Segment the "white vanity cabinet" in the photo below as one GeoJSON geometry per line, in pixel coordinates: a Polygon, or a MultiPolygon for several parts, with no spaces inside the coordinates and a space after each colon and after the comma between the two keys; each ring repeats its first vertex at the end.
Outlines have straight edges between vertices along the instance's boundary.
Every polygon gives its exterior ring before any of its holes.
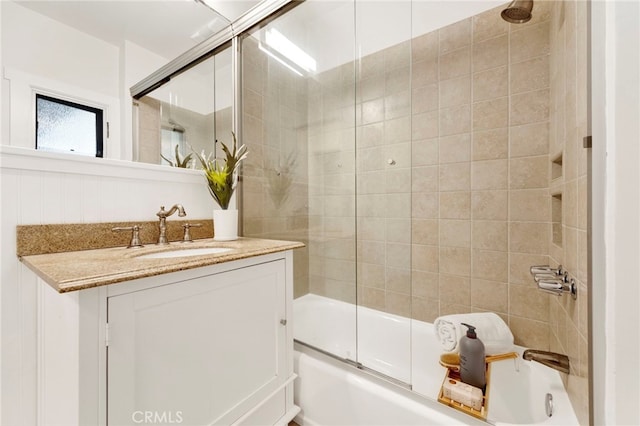
{"type": "Polygon", "coordinates": [[[202,267],[203,275],[185,280],[143,289],[119,289],[123,293],[110,295],[107,300],[108,329],[107,358],[107,403],[108,425],[137,425],[145,420],[165,424],[201,425],[242,423],[267,425],[277,422],[288,412],[286,386],[292,374],[288,368],[287,354],[291,351],[287,336],[286,288],[286,261],[280,259],[220,272],[202,267]]]}

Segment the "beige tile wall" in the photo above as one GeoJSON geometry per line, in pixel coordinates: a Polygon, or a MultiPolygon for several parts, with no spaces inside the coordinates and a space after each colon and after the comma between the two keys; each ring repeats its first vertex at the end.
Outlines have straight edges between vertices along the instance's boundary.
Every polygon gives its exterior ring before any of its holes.
{"type": "Polygon", "coordinates": [[[588,346],[586,288],[586,156],[580,146],[586,127],[586,9],[583,2],[536,2],[531,22],[513,26],[500,19],[500,7],[335,68],[303,81],[245,46],[244,135],[252,153],[245,172],[245,235],[299,238],[309,244],[307,250],[296,252],[296,296],[311,292],[346,301],[358,303],[384,311],[428,321],[452,312],[495,311],[509,323],[519,345],[568,353],[572,362],[572,374],[564,379],[582,423],[586,421],[588,346]],[[528,271],[531,264],[564,264],[580,283],[580,296],[577,302],[539,292],[528,271]],[[275,160],[287,163],[281,153],[296,153],[290,205],[280,211],[272,190],[285,185],[269,173],[275,160]],[[562,194],[561,247],[552,238],[552,195],[562,194]],[[552,162],[562,153],[562,176],[551,181],[552,162]],[[285,233],[292,223],[299,236],[285,233]]]}
{"type": "Polygon", "coordinates": [[[475,311],[494,311],[507,320],[520,344],[545,349],[549,348],[549,296],[536,290],[528,273],[529,265],[548,262],[550,225],[549,176],[549,3],[536,4],[534,19],[525,25],[509,25],[500,18],[500,7],[414,39],[412,43],[412,90],[413,94],[412,177],[413,184],[412,247],[412,317],[431,322],[439,315],[475,311]]]}
{"type": "Polygon", "coordinates": [[[527,271],[530,265],[548,263],[551,226],[549,187],[549,31],[551,2],[538,3],[533,21],[519,26],[502,22],[498,8],[362,58],[355,69],[351,62],[309,80],[309,108],[310,238],[310,291],[342,300],[354,301],[356,279],[358,301],[366,306],[427,321],[448,313],[491,310],[501,314],[514,330],[518,344],[549,349],[549,296],[537,290],[527,271]],[[355,75],[356,111],[352,110],[355,75]],[[356,144],[351,143],[355,126],[356,144]]]}
{"type": "Polygon", "coordinates": [[[586,151],[582,145],[582,138],[588,134],[587,97],[587,15],[585,2],[577,1],[554,2],[550,26],[551,66],[550,85],[551,91],[550,154],[553,159],[561,156],[562,174],[551,182],[550,189],[553,194],[560,194],[562,199],[561,236],[557,244],[552,241],[549,248],[552,264],[563,264],[578,284],[578,298],[575,302],[569,297],[553,298],[550,307],[550,350],[568,354],[571,364],[571,374],[563,377],[574,407],[581,424],[588,424],[588,362],[588,339],[587,234],[587,162],[586,151]]]}

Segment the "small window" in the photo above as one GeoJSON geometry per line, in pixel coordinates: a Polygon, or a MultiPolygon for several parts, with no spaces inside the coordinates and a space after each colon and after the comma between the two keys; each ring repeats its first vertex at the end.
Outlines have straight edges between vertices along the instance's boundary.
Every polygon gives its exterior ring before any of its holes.
{"type": "Polygon", "coordinates": [[[103,110],[98,108],[88,106],[39,94],[36,94],[36,149],[46,151],[70,153],[99,157],[103,157],[103,110]]]}

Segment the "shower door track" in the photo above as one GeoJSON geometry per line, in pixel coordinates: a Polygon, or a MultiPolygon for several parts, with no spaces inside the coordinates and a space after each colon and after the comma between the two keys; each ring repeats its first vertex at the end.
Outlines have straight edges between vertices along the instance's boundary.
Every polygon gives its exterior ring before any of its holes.
{"type": "Polygon", "coordinates": [[[294,338],[294,342],[343,363],[353,367],[364,372],[372,375],[408,390],[412,391],[412,385],[403,381],[390,376],[368,367],[359,362],[346,358],[341,357],[312,345],[294,338]]]}

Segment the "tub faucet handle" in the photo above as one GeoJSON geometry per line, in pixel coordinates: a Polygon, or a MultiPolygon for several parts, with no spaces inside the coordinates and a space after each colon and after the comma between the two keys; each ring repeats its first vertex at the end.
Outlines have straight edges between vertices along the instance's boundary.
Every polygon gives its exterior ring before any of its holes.
{"type": "Polygon", "coordinates": [[[128,231],[132,231],[132,234],[130,242],[127,248],[134,248],[143,247],[139,234],[139,231],[142,226],[138,225],[127,227],[116,227],[112,228],[112,232],[128,231]]]}
{"type": "Polygon", "coordinates": [[[553,268],[548,265],[535,265],[530,267],[530,272],[533,276],[541,274],[551,274],[557,276],[563,276],[566,272],[560,264],[557,268],[553,268]]]}

